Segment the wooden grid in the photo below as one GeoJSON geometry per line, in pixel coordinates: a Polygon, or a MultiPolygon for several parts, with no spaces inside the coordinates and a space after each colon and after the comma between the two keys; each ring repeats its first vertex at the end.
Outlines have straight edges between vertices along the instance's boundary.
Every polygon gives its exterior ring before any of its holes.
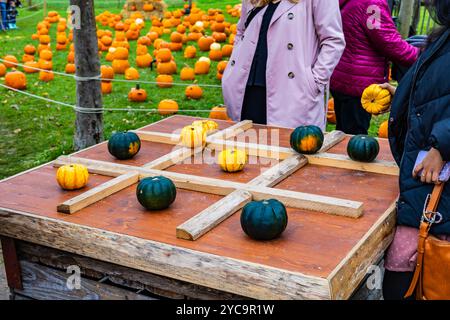
{"type": "MultiPolygon", "coordinates": [[[[107,197],[136,183],[146,177],[160,175],[172,179],[178,189],[179,188],[226,196],[176,228],[176,235],[178,239],[195,240],[202,236],[243,207],[247,203],[253,200],[261,200],[269,198],[277,199],[289,207],[355,218],[359,218],[363,213],[363,203],[349,200],[312,194],[271,188],[307,164],[311,164],[371,172],[392,175],[398,175],[398,167],[394,162],[384,161],[376,161],[372,163],[366,163],[354,162],[344,155],[330,154],[326,152],[345,138],[345,134],[339,131],[334,131],[325,135],[324,145],[318,154],[310,155],[301,155],[289,148],[258,144],[247,143],[230,140],[252,127],[252,123],[248,121],[242,121],[224,130],[216,132],[208,136],[206,148],[218,151],[227,148],[243,149],[250,155],[281,160],[278,164],[269,169],[248,183],[241,183],[165,171],[169,167],[203,151],[202,149],[193,149],[181,147],[172,152],[139,167],[82,158],[66,156],[59,157],[54,163],[55,167],[76,163],[85,165],[91,173],[115,177],[111,180],[58,205],[57,210],[63,213],[71,214],[107,197]]],[[[143,141],[155,142],[173,145],[179,145],[179,135],[140,130],[136,132],[143,141]]]]}

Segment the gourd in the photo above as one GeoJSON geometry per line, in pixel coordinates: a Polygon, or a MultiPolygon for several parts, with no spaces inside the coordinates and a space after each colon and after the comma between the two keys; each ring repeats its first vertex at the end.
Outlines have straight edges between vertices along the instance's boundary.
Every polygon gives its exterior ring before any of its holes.
{"type": "Polygon", "coordinates": [[[288,218],[285,206],[277,200],[271,199],[268,200],[251,202],[244,206],[240,219],[242,229],[250,238],[257,240],[271,240],[280,236],[286,228],[288,223],[288,218]]]}
{"type": "Polygon", "coordinates": [[[140,85],[138,84],[137,83],[136,87],[131,89],[128,95],[128,100],[134,102],[142,102],[146,101],[147,97],[147,94],[145,90],[140,88],[140,85]]]}
{"type": "Polygon", "coordinates": [[[139,202],[143,207],[149,210],[162,210],[167,208],[175,201],[176,197],[176,188],[173,182],[169,179],[162,176],[157,176],[155,177],[150,177],[142,179],[139,183],[136,189],[136,195],[139,202]]]}
{"type": "Polygon", "coordinates": [[[88,169],[84,166],[79,164],[70,164],[62,166],[58,169],[56,175],[56,179],[61,188],[68,190],[74,190],[82,188],[87,185],[89,177],[88,169]]]}
{"type": "Polygon", "coordinates": [[[218,163],[220,167],[223,171],[232,173],[234,172],[238,172],[243,170],[247,162],[247,155],[245,151],[236,149],[227,149],[221,151],[218,156],[218,163]]]}
{"type": "Polygon", "coordinates": [[[307,126],[300,126],[294,130],[290,137],[290,144],[293,149],[299,153],[306,154],[313,154],[320,150],[323,144],[324,136],[321,129],[316,126],[311,125],[307,126]]]}
{"type": "Polygon", "coordinates": [[[219,126],[218,125],[215,121],[209,120],[197,120],[192,123],[193,126],[201,126],[207,133],[208,134],[213,132],[217,130],[219,126]]]}
{"type": "Polygon", "coordinates": [[[108,142],[108,149],[109,153],[118,159],[125,160],[133,158],[139,151],[141,147],[141,142],[137,134],[130,132],[119,132],[112,135],[108,142]]]}
{"type": "Polygon", "coordinates": [[[366,162],[371,162],[375,160],[378,155],[379,151],[379,145],[378,141],[374,138],[366,135],[357,135],[352,137],[349,142],[347,146],[347,152],[350,158],[355,161],[366,162]]]}
{"type": "Polygon", "coordinates": [[[378,84],[373,84],[366,88],[362,94],[361,103],[363,107],[368,113],[376,115],[386,112],[389,108],[391,104],[392,98],[390,92],[386,89],[381,88],[378,84]]]}
{"type": "Polygon", "coordinates": [[[180,137],[181,144],[185,147],[189,148],[193,148],[204,147],[206,144],[206,131],[204,130],[202,126],[194,126],[190,125],[183,128],[181,132],[180,137]]]}

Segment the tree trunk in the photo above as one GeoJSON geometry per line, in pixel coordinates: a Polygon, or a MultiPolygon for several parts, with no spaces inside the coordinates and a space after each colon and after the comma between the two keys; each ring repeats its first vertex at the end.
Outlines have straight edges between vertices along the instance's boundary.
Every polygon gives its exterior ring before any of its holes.
{"type": "Polygon", "coordinates": [[[37,11],[39,6],[35,5],[33,7],[33,2],[32,0],[28,0],[27,3],[27,7],[29,11],[37,11]]]}
{"type": "Polygon", "coordinates": [[[409,36],[410,28],[411,27],[414,13],[414,0],[402,0],[399,15],[399,31],[404,38],[405,36],[405,38],[409,36]]]}
{"type": "MultiPolygon", "coordinates": [[[[76,75],[83,78],[96,77],[100,75],[100,62],[98,54],[98,45],[96,31],[96,25],[93,0],[70,0],[71,6],[78,6],[80,9],[80,27],[73,30],[73,34],[75,53],[76,75]]],[[[74,150],[80,150],[103,141],[103,118],[102,113],[89,113],[78,111],[76,113],[74,144],[74,150]]],[[[102,98],[100,80],[94,80],[77,79],[76,87],[77,93],[77,99],[76,103],[77,107],[85,108],[98,109],[102,109],[102,98]]]]}

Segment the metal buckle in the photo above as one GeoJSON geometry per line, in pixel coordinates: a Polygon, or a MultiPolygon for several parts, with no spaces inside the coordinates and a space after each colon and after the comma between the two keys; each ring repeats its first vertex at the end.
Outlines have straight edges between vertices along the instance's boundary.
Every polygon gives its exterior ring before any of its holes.
{"type": "Polygon", "coordinates": [[[434,224],[438,224],[442,222],[443,218],[442,214],[438,212],[427,211],[426,209],[429,203],[431,196],[431,194],[428,194],[424,205],[422,217],[421,221],[423,222],[425,221],[429,223],[430,225],[434,224]]]}

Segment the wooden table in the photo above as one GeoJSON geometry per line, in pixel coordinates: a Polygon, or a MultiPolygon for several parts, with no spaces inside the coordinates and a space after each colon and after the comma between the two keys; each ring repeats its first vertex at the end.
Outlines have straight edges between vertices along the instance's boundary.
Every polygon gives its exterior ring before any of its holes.
{"type": "MultiPolygon", "coordinates": [[[[251,155],[264,155],[240,173],[230,174],[222,172],[216,164],[176,162],[185,158],[191,160],[191,153],[176,148],[175,130],[191,123],[194,117],[174,116],[137,130],[143,141],[140,153],[132,160],[122,161],[113,159],[104,143],[6,179],[0,182],[0,231],[9,287],[20,297],[47,298],[152,299],[156,297],[186,298],[327,299],[349,299],[361,283],[370,266],[378,263],[391,240],[395,221],[395,203],[398,194],[397,167],[393,164],[387,141],[381,138],[379,161],[373,164],[356,163],[347,158],[345,151],[349,137],[334,133],[327,136],[330,149],[320,154],[304,157],[296,154],[288,147],[291,129],[218,121],[220,131],[208,140],[207,151],[237,141],[237,147],[245,147],[251,155]],[[260,199],[272,195],[288,204],[289,225],[281,238],[268,242],[258,242],[250,239],[241,231],[239,208],[252,199],[260,199]],[[178,198],[169,209],[159,212],[146,212],[135,199],[136,183],[140,178],[162,172],[176,181],[178,198]],[[85,163],[92,173],[87,187],[77,191],[62,191],[55,181],[56,167],[69,162],[85,163]],[[67,267],[72,265],[81,267],[82,289],[73,291],[66,289],[67,267]],[[257,143],[244,144],[244,135],[249,139],[261,136],[257,143]],[[168,161],[167,153],[183,155],[180,159],[168,161]],[[220,220],[212,221],[213,215],[224,215],[220,220]],[[281,147],[273,146],[278,136],[281,147]],[[261,138],[266,131],[269,137],[265,140],[261,138]],[[198,228],[198,222],[209,226],[198,228]]],[[[212,150],[209,161],[216,156],[212,150]]]]}

